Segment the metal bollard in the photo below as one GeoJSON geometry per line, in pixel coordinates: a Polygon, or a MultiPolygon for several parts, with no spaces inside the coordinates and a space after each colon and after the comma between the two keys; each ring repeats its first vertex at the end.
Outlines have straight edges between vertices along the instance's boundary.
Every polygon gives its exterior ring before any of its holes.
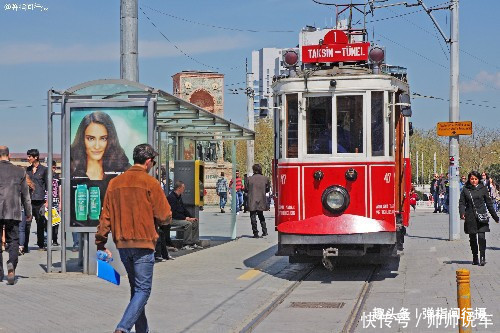
{"type": "Polygon", "coordinates": [[[470,286],[470,271],[466,269],[460,269],[456,271],[457,289],[457,294],[458,308],[460,309],[459,330],[460,333],[468,333],[472,332],[471,325],[472,324],[469,316],[467,316],[467,313],[471,307],[470,286]]]}

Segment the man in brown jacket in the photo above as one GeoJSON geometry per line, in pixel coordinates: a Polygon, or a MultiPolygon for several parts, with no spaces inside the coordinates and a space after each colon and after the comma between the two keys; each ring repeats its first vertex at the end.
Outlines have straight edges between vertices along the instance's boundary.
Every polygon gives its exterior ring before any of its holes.
{"type": "Polygon", "coordinates": [[[131,289],[131,299],[120,322],[114,332],[129,332],[135,324],[136,333],[150,332],[145,313],[145,307],[151,291],[153,277],[154,253],[156,242],[158,238],[155,223],[168,224],[171,219],[171,210],[159,182],[148,173],[156,163],[155,158],[158,154],[149,144],[142,144],[135,147],[133,153],[134,166],[122,174],[111,180],[106,192],[96,237],[97,249],[105,251],[111,258],[111,252],[105,248],[110,230],[128,275],[129,282],[131,289]]]}

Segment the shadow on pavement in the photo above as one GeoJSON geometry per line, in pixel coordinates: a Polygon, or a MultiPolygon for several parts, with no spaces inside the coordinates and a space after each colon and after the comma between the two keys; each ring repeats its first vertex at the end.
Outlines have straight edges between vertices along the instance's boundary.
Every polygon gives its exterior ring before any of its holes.
{"type": "Polygon", "coordinates": [[[427,239],[431,239],[438,240],[448,241],[448,239],[440,237],[433,237],[421,236],[411,235],[407,234],[406,237],[411,238],[427,239]]]}

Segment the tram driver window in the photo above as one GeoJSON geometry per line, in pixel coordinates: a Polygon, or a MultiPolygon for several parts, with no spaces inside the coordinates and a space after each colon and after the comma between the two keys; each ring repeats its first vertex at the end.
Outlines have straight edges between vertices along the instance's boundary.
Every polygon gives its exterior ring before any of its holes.
{"type": "Polygon", "coordinates": [[[384,156],[384,114],[383,110],[384,92],[371,92],[371,136],[372,156],[384,156]]]}
{"type": "Polygon", "coordinates": [[[298,94],[286,94],[287,112],[286,126],[287,134],[287,147],[286,158],[298,158],[298,94]]]}
{"type": "Polygon", "coordinates": [[[306,122],[307,130],[307,154],[332,154],[332,100],[330,96],[325,96],[323,97],[313,97],[307,98],[306,122]]]}
{"type": "Polygon", "coordinates": [[[363,96],[359,95],[353,95],[351,96],[337,96],[337,153],[363,153],[363,96]]]}

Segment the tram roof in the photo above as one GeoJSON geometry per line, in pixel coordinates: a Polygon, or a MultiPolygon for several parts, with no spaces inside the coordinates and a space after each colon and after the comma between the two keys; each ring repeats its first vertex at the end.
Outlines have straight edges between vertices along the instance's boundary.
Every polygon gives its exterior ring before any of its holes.
{"type": "Polygon", "coordinates": [[[82,99],[124,101],[145,98],[156,98],[156,116],[155,125],[170,135],[188,137],[198,140],[255,140],[255,132],[216,115],[207,110],[159,89],[136,82],[123,79],[103,79],[90,81],[71,87],[60,94],[68,98],[82,99]]]}

